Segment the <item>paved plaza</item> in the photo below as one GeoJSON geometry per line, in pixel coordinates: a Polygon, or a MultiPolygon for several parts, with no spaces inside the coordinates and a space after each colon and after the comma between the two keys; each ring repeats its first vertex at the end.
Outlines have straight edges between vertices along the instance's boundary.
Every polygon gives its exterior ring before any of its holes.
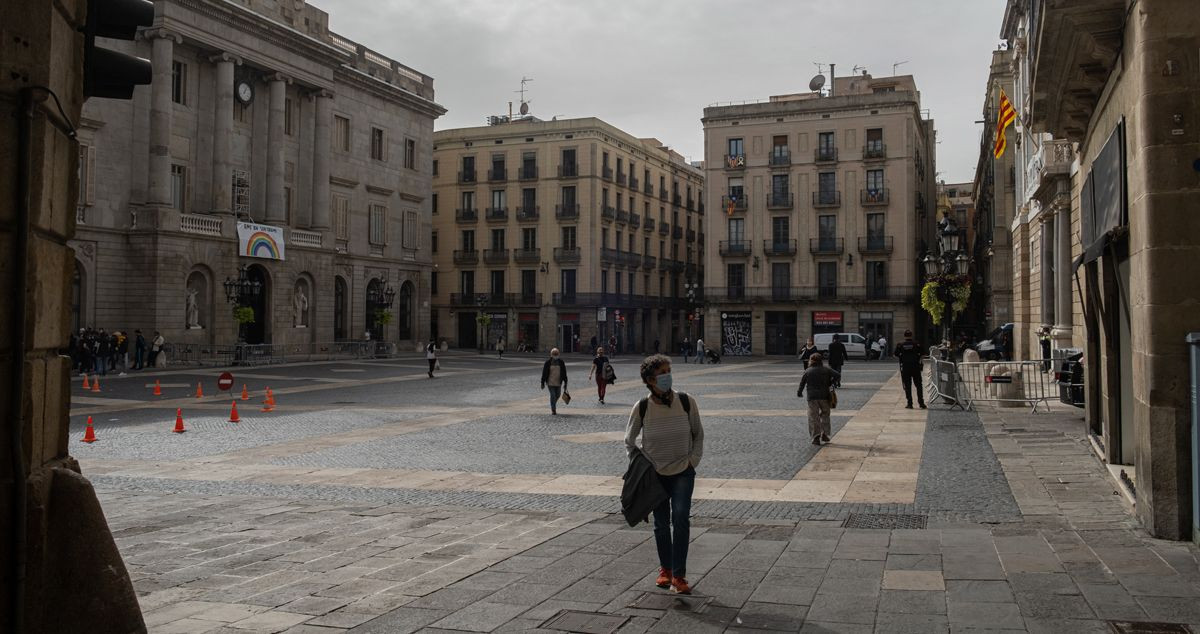
{"type": "Polygon", "coordinates": [[[1129,503],[1094,456],[1076,409],[1054,405],[1051,413],[1030,414],[1027,409],[907,410],[894,363],[856,361],[847,365],[829,446],[815,447],[807,439],[804,403],[794,396],[801,366],[793,359],[754,358],[713,365],[674,365],[675,386],[693,396],[706,428],[705,454],[696,485],[689,576],[698,597],[672,601],[653,586],[657,565],[650,525],[626,526],[619,512],[625,422],[644,391],[633,356],[615,359],[618,380],[600,405],[583,356],[566,356],[573,400],[553,417],[538,383],[543,358],[450,353],[431,381],[420,358],[301,364],[235,370],[235,391],[218,394],[215,371],[184,369],[102,379],[100,394],[72,386],[71,450],[96,486],[152,632],[672,631],[939,632],[1014,631],[1109,632],[1109,621],[1155,621],[1200,627],[1200,567],[1195,546],[1149,539],[1130,517],[1129,503]],[[230,405],[245,384],[252,398],[238,403],[242,422],[228,423],[230,405]],[[80,443],[88,415],[100,441],[80,443]],[[276,395],[274,412],[261,412],[266,387],[276,395]],[[182,409],[187,433],[173,434],[176,408],[182,409]],[[151,395],[155,378],[164,394],[151,395]]]}

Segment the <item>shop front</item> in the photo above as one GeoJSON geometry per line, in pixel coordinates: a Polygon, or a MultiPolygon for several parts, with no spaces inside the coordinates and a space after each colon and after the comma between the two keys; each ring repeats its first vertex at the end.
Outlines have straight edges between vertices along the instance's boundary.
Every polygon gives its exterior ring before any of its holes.
{"type": "Polygon", "coordinates": [[[724,355],[741,356],[749,356],[751,352],[751,332],[752,316],[750,311],[742,312],[721,312],[721,337],[722,351],[724,355]]]}
{"type": "Polygon", "coordinates": [[[838,333],[845,332],[844,325],[844,313],[841,311],[812,311],[812,334],[838,333]]]}
{"type": "Polygon", "coordinates": [[[539,342],[539,317],[538,313],[521,313],[518,315],[517,348],[527,348],[537,352],[540,349],[539,342]]]}
{"type": "Polygon", "coordinates": [[[558,342],[557,346],[562,353],[573,353],[579,351],[580,339],[580,317],[579,313],[560,313],[558,316],[559,327],[558,328],[558,342]]]}
{"type": "Polygon", "coordinates": [[[766,329],[766,355],[795,355],[797,351],[797,316],[795,311],[767,311],[765,315],[766,329]]]}

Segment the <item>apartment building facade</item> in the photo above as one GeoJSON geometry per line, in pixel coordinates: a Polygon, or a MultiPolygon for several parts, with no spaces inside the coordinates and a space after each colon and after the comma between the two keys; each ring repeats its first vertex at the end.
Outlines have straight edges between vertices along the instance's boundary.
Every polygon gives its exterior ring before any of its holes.
{"type": "Polygon", "coordinates": [[[652,351],[657,340],[660,350],[668,350],[688,334],[688,290],[698,286],[702,277],[704,221],[703,173],[655,139],[639,139],[597,118],[543,120],[529,116],[498,119],[495,125],[437,131],[434,136],[435,157],[433,232],[434,279],[433,312],[437,338],[454,347],[492,349],[502,337],[510,350],[521,345],[544,351],[556,346],[566,352],[584,351],[594,337],[601,343],[615,337],[621,351],[652,351]]]}
{"type": "Polygon", "coordinates": [[[433,79],[328,30],[328,14],[302,2],[191,0],[158,0],[155,23],[125,48],[153,61],[153,84],[137,88],[131,101],[92,99],[85,104],[79,132],[81,185],[76,213],[73,325],[161,333],[179,349],[208,350],[243,339],[250,344],[318,345],[367,337],[418,346],[428,335],[427,311],[431,262],[426,236],[429,230],[433,120],[446,111],[434,101],[433,79]],[[255,321],[239,328],[232,306],[252,308],[255,321]]]}
{"type": "Polygon", "coordinates": [[[708,236],[704,298],[707,342],[720,342],[726,354],[795,354],[798,343],[819,332],[850,332],[869,338],[883,336],[892,341],[907,328],[925,331],[925,320],[917,312],[920,279],[917,264],[934,226],[935,183],[933,122],[921,112],[919,94],[912,76],[877,78],[866,74],[834,78],[832,94],[805,93],[775,96],[764,102],[709,107],[704,110],[706,191],[714,217],[708,236]]]}

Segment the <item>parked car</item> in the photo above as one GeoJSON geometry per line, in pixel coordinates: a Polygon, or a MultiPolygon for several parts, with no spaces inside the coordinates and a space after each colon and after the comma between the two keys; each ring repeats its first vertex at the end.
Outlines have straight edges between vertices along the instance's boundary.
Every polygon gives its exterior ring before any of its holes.
{"type": "Polygon", "coordinates": [[[982,360],[999,360],[1001,356],[1001,338],[1003,333],[1007,332],[1010,338],[1012,337],[1013,323],[1007,323],[991,331],[987,337],[976,344],[975,348],[982,360]]]}
{"type": "MultiPolygon", "coordinates": [[[[866,338],[859,334],[855,333],[837,333],[846,349],[848,358],[853,358],[870,359],[869,352],[869,346],[866,338]]],[[[814,342],[819,351],[824,355],[828,354],[829,345],[833,340],[834,333],[824,333],[814,335],[814,342]]]]}

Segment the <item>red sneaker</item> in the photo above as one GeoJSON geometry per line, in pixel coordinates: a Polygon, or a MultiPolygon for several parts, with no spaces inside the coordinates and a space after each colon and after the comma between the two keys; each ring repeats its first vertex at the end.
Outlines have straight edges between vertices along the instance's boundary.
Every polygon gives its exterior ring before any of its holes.
{"type": "Polygon", "coordinates": [[[666,588],[671,585],[672,577],[671,571],[664,567],[660,567],[660,572],[658,577],[655,582],[657,587],[662,588],[666,588]]]}
{"type": "Polygon", "coordinates": [[[671,590],[676,593],[681,594],[691,594],[691,589],[685,578],[676,576],[673,576],[671,580],[671,590]]]}

